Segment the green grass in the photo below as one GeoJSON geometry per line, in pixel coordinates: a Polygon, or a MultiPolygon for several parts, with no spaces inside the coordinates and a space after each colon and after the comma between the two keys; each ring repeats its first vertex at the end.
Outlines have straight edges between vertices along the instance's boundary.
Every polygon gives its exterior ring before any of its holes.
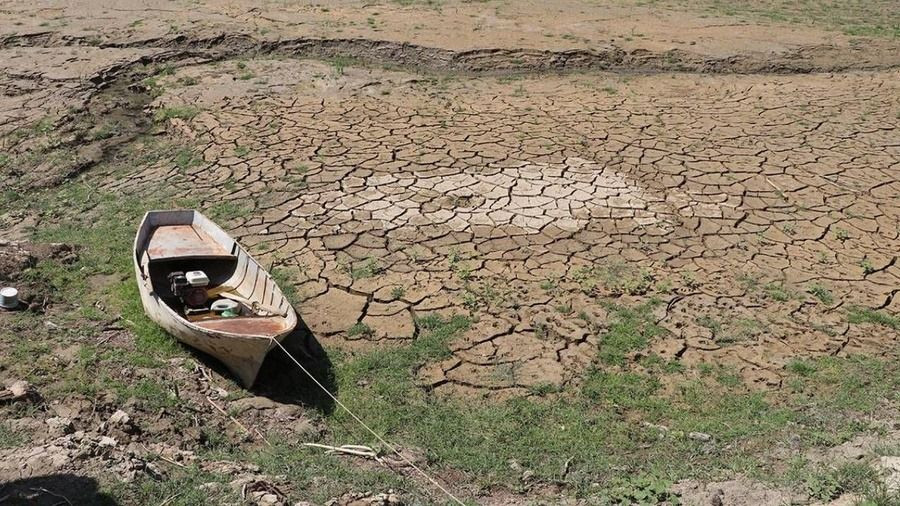
{"type": "Polygon", "coordinates": [[[350,66],[357,65],[359,62],[355,58],[339,56],[333,58],[328,61],[332,67],[336,75],[344,75],[346,68],[350,66]]]}
{"type": "Polygon", "coordinates": [[[769,283],[764,286],[764,290],[767,296],[772,299],[779,302],[785,302],[791,299],[795,295],[781,283],[769,283]]]}
{"type": "Polygon", "coordinates": [[[124,402],[133,399],[141,402],[148,411],[157,412],[161,409],[166,408],[173,408],[179,405],[180,401],[172,388],[153,380],[147,379],[142,379],[135,382],[124,383],[112,380],[104,382],[113,387],[117,394],[120,402],[124,402]]]}
{"type": "Polygon", "coordinates": [[[361,322],[357,322],[347,330],[347,335],[352,338],[357,337],[367,337],[373,335],[373,330],[366,324],[361,322]]]}
{"type": "MultiPolygon", "coordinates": [[[[399,444],[426,449],[430,466],[455,468],[482,485],[517,483],[520,472],[509,469],[510,458],[533,472],[538,480],[562,480],[579,492],[616,497],[625,489],[649,487],[646,480],[622,484],[630,476],[643,476],[656,483],[688,476],[697,477],[723,469],[766,474],[766,450],[791,434],[799,434],[806,444],[835,443],[864,429],[848,415],[874,411],[886,399],[895,399],[900,383],[900,372],[893,362],[858,357],[822,359],[795,363],[786,370],[790,380],[798,382],[799,389],[781,397],[746,390],[738,377],[713,367],[709,379],[680,379],[675,394],[666,394],[661,387],[660,374],[681,374],[682,368],[652,373],[591,369],[580,388],[539,389],[542,395],[553,393],[553,398],[515,398],[502,401],[459,400],[434,397],[414,385],[414,371],[422,364],[451,356],[446,344],[469,326],[467,319],[432,316],[417,321],[421,337],[409,346],[381,349],[354,355],[333,356],[340,399],[378,431],[399,444]],[[699,443],[685,436],[693,431],[711,434],[716,444],[712,451],[697,453],[699,443]],[[664,440],[640,424],[645,421],[671,428],[664,440]],[[563,478],[559,470],[569,458],[574,469],[563,478]],[[589,486],[595,481],[607,484],[601,493],[589,486]]],[[[644,344],[656,332],[649,327],[648,307],[617,309],[610,333],[625,350],[644,344]]],[[[335,443],[375,444],[345,413],[338,411],[327,416],[335,443]]]]}
{"type": "Polygon", "coordinates": [[[876,0],[854,1],[830,0],[759,0],[752,2],[739,2],[731,0],[691,0],[675,2],[669,1],[652,2],[681,10],[688,8],[707,10],[716,14],[734,16],[765,21],[783,22],[813,26],[840,31],[848,35],[890,38],[900,38],[900,10],[894,0],[876,0]]]}
{"type": "Polygon", "coordinates": [[[110,138],[119,135],[121,132],[121,125],[117,122],[112,122],[108,123],[105,123],[94,129],[89,134],[89,140],[101,140],[110,138]]]}
{"type": "Polygon", "coordinates": [[[41,242],[59,242],[74,245],[78,250],[78,259],[71,266],[49,261],[40,262],[28,273],[29,277],[47,282],[61,300],[87,300],[90,294],[101,299],[107,307],[105,314],[98,314],[99,318],[108,320],[119,313],[123,322],[135,335],[137,351],[151,356],[170,357],[179,352],[180,348],[175,341],[145,316],[133,275],[131,256],[134,234],[138,223],[147,209],[173,207],[193,207],[193,202],[179,197],[169,197],[167,191],[159,190],[153,198],[146,195],[127,196],[102,192],[86,184],[75,182],[55,191],[35,196],[32,205],[40,208],[48,220],[54,224],[34,231],[34,239],[41,242]],[[102,275],[119,276],[121,280],[101,289],[103,293],[92,293],[91,278],[102,275]]]}
{"type": "Polygon", "coordinates": [[[143,478],[132,484],[117,482],[111,485],[105,492],[125,503],[136,504],[163,504],[179,506],[202,506],[210,504],[236,504],[241,502],[240,493],[233,491],[227,484],[232,477],[205,472],[195,466],[173,470],[164,480],[155,480],[149,477],[143,478]],[[200,489],[201,485],[215,484],[216,488],[200,489]]]}
{"type": "Polygon", "coordinates": [[[270,270],[270,274],[285,296],[293,305],[298,305],[300,298],[296,286],[296,282],[292,271],[285,267],[274,267],[270,270]]]}
{"type": "Polygon", "coordinates": [[[154,120],[157,122],[164,122],[173,119],[178,119],[189,120],[194,118],[199,112],[198,108],[190,106],[169,106],[158,110],[154,115],[154,120]]]}
{"type": "Polygon", "coordinates": [[[821,285],[815,284],[807,287],[807,292],[811,294],[824,304],[829,305],[833,304],[834,300],[833,294],[825,287],[821,285]]]}
{"type": "Polygon", "coordinates": [[[364,262],[348,268],[348,272],[352,279],[356,280],[360,279],[371,278],[383,272],[384,268],[373,258],[369,257],[364,262]]]}
{"type": "MultiPolygon", "coordinates": [[[[402,447],[422,449],[432,472],[451,469],[460,480],[487,487],[498,484],[514,489],[521,486],[521,470],[511,469],[510,460],[535,473],[535,481],[564,483],[574,495],[620,501],[668,498],[668,484],[686,477],[702,479],[739,471],[770,480],[784,480],[780,469],[771,469],[770,450],[795,440],[802,448],[836,445],[869,428],[864,421],[871,415],[900,402],[900,366],[893,358],[835,357],[790,362],[784,371],[786,390],[768,393],[749,390],[734,371],[718,365],[694,369],[647,354],[635,365],[630,354],[644,350],[667,332],[655,323],[658,300],[631,306],[606,304],[609,319],[598,341],[595,364],[576,385],[535,384],[532,396],[497,399],[439,397],[415,384],[420,367],[451,357],[449,345],[472,325],[469,317],[428,315],[417,318],[418,337],[408,344],[376,347],[363,352],[330,352],[338,397],[374,429],[402,447]],[[712,435],[712,443],[697,442],[686,435],[694,430],[712,435]],[[643,424],[666,425],[664,434],[643,424]]],[[[148,409],[184,410],[168,382],[145,378],[126,383],[94,372],[125,364],[153,368],[169,357],[186,354],[180,345],[144,316],[133,277],[130,248],[135,228],[145,209],[153,207],[193,207],[192,203],[158,188],[148,188],[139,195],[110,195],[82,182],[75,182],[29,199],[48,224],[33,233],[36,240],[79,245],[79,258],[72,266],[41,262],[30,275],[49,283],[64,300],[102,300],[107,308],[100,318],[118,316],[134,335],[134,350],[114,350],[84,345],[67,370],[49,369],[48,348],[40,342],[19,341],[2,363],[24,362],[48,379],[58,372],[65,388],[91,396],[111,389],[122,403],[131,398],[148,409]],[[97,294],[90,281],[95,275],[114,275],[117,280],[97,294]]],[[[422,489],[397,474],[272,437],[273,448],[252,448],[209,437],[204,453],[257,463],[265,473],[283,476],[318,503],[349,490],[402,490],[415,497],[422,489]]],[[[189,468],[174,471],[169,480],[113,487],[117,495],[131,494],[133,502],[158,504],[180,493],[170,504],[220,503],[235,500],[230,493],[197,491],[200,484],[223,479],[189,468]]],[[[320,415],[329,429],[327,443],[379,445],[343,411],[321,408],[320,415]]],[[[850,490],[865,471],[849,469],[842,474],[809,481],[818,493],[828,495],[832,481],[850,490]]],[[[854,309],[848,316],[853,323],[871,322],[897,329],[897,317],[881,311],[854,309]]],[[[369,258],[349,273],[356,279],[378,275],[382,267],[369,258]]],[[[37,317],[14,315],[23,320],[0,338],[14,340],[19,330],[40,327],[37,317]]],[[[588,271],[581,282],[606,283],[609,269],[588,271]]],[[[631,270],[617,271],[630,277],[639,292],[647,276],[631,270]]],[[[273,274],[285,290],[293,285],[290,276],[275,269],[273,274]]],[[[15,439],[0,428],[0,446],[15,439]]],[[[807,471],[792,478],[798,486],[806,483],[807,471]]],[[[762,324],[747,321],[749,336],[762,324]]],[[[432,496],[420,498],[419,503],[435,502],[432,496]]]]}
{"type": "Polygon", "coordinates": [[[199,165],[203,162],[202,156],[195,152],[192,148],[185,147],[180,149],[176,152],[174,160],[175,164],[180,170],[184,171],[199,165]]]}
{"type": "Polygon", "coordinates": [[[13,448],[22,445],[26,440],[25,436],[9,428],[9,426],[4,423],[0,422],[0,449],[13,448]]]}
{"type": "Polygon", "coordinates": [[[848,316],[849,322],[854,324],[865,323],[870,323],[879,325],[896,330],[900,330],[900,318],[883,311],[874,310],[866,308],[855,307],[850,309],[848,316]]]}
{"type": "Polygon", "coordinates": [[[611,305],[607,308],[610,312],[610,323],[608,332],[600,338],[600,346],[599,357],[602,363],[617,365],[624,365],[626,354],[632,351],[645,348],[653,338],[662,335],[667,331],[656,324],[652,312],[654,307],[661,303],[655,299],[641,305],[633,307],[626,307],[611,305]]]}
{"type": "Polygon", "coordinates": [[[570,281],[576,282],[582,291],[588,294],[594,294],[600,287],[604,288],[614,295],[641,295],[647,293],[653,285],[654,277],[648,272],[637,268],[631,265],[617,262],[606,264],[596,265],[579,268],[570,276],[570,281]]]}
{"type": "Polygon", "coordinates": [[[207,211],[209,217],[216,221],[223,222],[230,221],[245,215],[252,210],[243,204],[233,201],[219,201],[211,206],[207,211]]]}

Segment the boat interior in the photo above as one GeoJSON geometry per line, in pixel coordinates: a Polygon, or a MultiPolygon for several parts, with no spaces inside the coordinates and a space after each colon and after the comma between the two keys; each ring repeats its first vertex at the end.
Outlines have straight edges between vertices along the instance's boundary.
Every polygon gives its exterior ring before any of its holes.
{"type": "Polygon", "coordinates": [[[139,262],[156,295],[182,318],[196,326],[206,330],[250,337],[273,336],[284,332],[294,324],[288,316],[290,304],[267,273],[234,241],[229,239],[230,248],[215,239],[201,227],[195,224],[158,225],[150,231],[150,236],[142,253],[139,262]],[[201,284],[187,285],[183,274],[197,271],[205,275],[201,284]],[[221,305],[228,306],[228,310],[222,312],[221,305]],[[180,283],[172,281],[180,276],[180,283]]]}

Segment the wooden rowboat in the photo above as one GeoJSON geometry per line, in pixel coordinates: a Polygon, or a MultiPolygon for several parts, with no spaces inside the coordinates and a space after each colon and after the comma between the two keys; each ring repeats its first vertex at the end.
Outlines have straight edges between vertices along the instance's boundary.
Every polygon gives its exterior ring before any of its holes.
{"type": "Polygon", "coordinates": [[[192,210],[149,211],[141,222],[134,244],[134,259],[138,285],[144,309],[149,317],[181,342],[217,358],[248,387],[252,386],[265,356],[279,342],[296,327],[298,318],[294,309],[270,275],[229,235],[200,212],[192,210]],[[196,289],[183,283],[184,277],[179,274],[201,271],[208,283],[202,286],[206,299],[203,305],[188,297],[181,291],[196,289]],[[211,311],[212,302],[231,301],[224,304],[239,308],[225,313],[211,311]],[[181,285],[171,280],[181,279],[181,285]]]}

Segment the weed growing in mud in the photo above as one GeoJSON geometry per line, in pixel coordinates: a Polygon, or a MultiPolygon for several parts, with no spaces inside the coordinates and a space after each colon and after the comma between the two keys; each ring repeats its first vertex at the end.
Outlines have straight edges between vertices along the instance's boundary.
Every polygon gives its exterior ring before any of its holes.
{"type": "Polygon", "coordinates": [[[148,478],[143,479],[132,485],[121,482],[111,485],[107,490],[112,496],[127,498],[135,504],[166,504],[184,506],[202,506],[210,504],[238,504],[241,500],[240,495],[226,485],[233,477],[203,471],[194,465],[179,469],[163,480],[148,478]],[[219,486],[201,488],[201,486],[211,483],[219,486]]]}
{"type": "Polygon", "coordinates": [[[355,267],[347,267],[347,270],[353,280],[371,278],[383,272],[384,268],[372,257],[368,257],[363,263],[358,265],[355,267]]]}
{"type": "Polygon", "coordinates": [[[329,62],[334,70],[334,74],[338,76],[342,76],[345,72],[345,68],[359,63],[356,59],[348,57],[343,57],[339,56],[339,57],[332,58],[329,62]]]}
{"type": "Polygon", "coordinates": [[[11,429],[7,424],[0,422],[0,449],[11,448],[19,446],[26,442],[26,438],[22,434],[11,429]]]}
{"type": "Polygon", "coordinates": [[[764,286],[764,291],[769,298],[778,302],[785,302],[793,298],[794,294],[781,283],[769,283],[764,286]]]}
{"type": "Polygon", "coordinates": [[[107,139],[121,134],[121,125],[117,122],[108,122],[110,123],[105,123],[94,129],[89,133],[88,138],[90,140],[100,140],[107,139]]]}
{"type": "Polygon", "coordinates": [[[406,289],[401,286],[397,286],[392,289],[390,295],[391,295],[391,299],[395,300],[399,300],[403,298],[406,293],[406,289]]]}
{"type": "Polygon", "coordinates": [[[208,214],[213,220],[221,222],[225,221],[229,221],[245,215],[249,212],[248,208],[241,204],[231,201],[220,201],[212,206],[207,210],[208,214]]]}
{"type": "Polygon", "coordinates": [[[626,353],[646,347],[653,338],[663,334],[665,330],[657,325],[652,310],[661,303],[655,299],[646,303],[631,308],[613,305],[609,305],[610,315],[610,323],[608,332],[601,338],[599,357],[603,363],[618,365],[624,365],[626,353]]]}
{"type": "Polygon", "coordinates": [[[357,322],[347,330],[347,336],[351,338],[369,337],[369,336],[373,335],[373,330],[366,324],[361,322],[357,322]]]}
{"type": "Polygon", "coordinates": [[[854,324],[865,323],[871,323],[881,325],[896,330],[900,330],[900,317],[896,317],[885,312],[866,308],[855,307],[850,309],[848,316],[849,322],[854,324]]]}
{"type": "Polygon", "coordinates": [[[190,106],[170,106],[158,110],[154,115],[154,120],[159,123],[167,121],[171,119],[176,119],[189,120],[194,118],[199,112],[198,108],[190,106]]]}
{"type": "Polygon", "coordinates": [[[803,469],[797,473],[806,491],[811,497],[820,501],[831,501],[844,494],[866,494],[873,491],[873,485],[880,482],[878,474],[872,467],[867,464],[859,462],[847,462],[836,467],[830,468],[823,468],[803,469]]]}
{"type": "Polygon", "coordinates": [[[632,477],[615,480],[607,493],[608,499],[612,504],[639,504],[643,505],[662,504],[674,506],[681,504],[677,495],[669,491],[672,482],[664,478],[650,475],[641,475],[632,477]]]}
{"type": "Polygon", "coordinates": [[[295,306],[299,303],[300,298],[297,292],[296,283],[293,273],[284,267],[278,267],[276,266],[269,270],[270,274],[287,299],[295,306]]]}
{"type": "Polygon", "coordinates": [[[177,150],[174,161],[176,166],[182,171],[186,171],[188,169],[199,165],[203,162],[202,157],[197,154],[193,149],[187,147],[177,150]]]}
{"type": "Polygon", "coordinates": [[[859,265],[863,270],[863,275],[868,275],[875,272],[876,270],[874,266],[869,259],[865,258],[860,261],[859,265]]]}
{"type": "Polygon", "coordinates": [[[823,286],[816,284],[811,285],[807,288],[807,292],[815,296],[818,300],[824,304],[829,305],[833,304],[834,298],[832,294],[828,289],[823,286]]]}
{"type": "Polygon", "coordinates": [[[627,264],[619,263],[612,263],[607,265],[582,267],[574,271],[570,280],[578,283],[582,291],[587,294],[595,294],[602,287],[609,291],[612,295],[642,295],[647,293],[652,286],[654,278],[648,271],[637,269],[627,264]]]}

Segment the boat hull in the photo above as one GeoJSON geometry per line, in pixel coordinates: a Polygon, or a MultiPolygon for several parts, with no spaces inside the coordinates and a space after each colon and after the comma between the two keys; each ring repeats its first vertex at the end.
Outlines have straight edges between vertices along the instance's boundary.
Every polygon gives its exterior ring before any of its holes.
{"type": "Polygon", "coordinates": [[[203,332],[167,315],[168,306],[157,297],[142,291],[142,302],[147,316],[183,344],[199,350],[217,359],[239,378],[245,387],[250,388],[254,383],[260,368],[268,353],[275,345],[275,340],[280,342],[291,330],[270,338],[260,337],[235,337],[213,332],[203,332]]]}
{"type": "MultiPolygon", "coordinates": [[[[151,211],[146,214],[135,239],[134,256],[135,273],[142,304],[148,317],[180,342],[208,354],[222,362],[247,388],[251,387],[268,352],[295,328],[298,318],[294,309],[271,277],[235,240],[199,212],[188,211],[151,211]],[[237,268],[218,288],[227,287],[230,294],[264,309],[271,316],[264,318],[236,318],[197,323],[188,321],[172,308],[154,288],[153,269],[151,262],[165,262],[168,255],[213,251],[221,251],[233,258],[237,268]],[[206,243],[196,247],[181,240],[186,224],[202,233],[206,243]],[[175,241],[155,241],[156,228],[171,227],[180,231],[175,241]]],[[[164,292],[168,287],[160,286],[164,292]]]]}

